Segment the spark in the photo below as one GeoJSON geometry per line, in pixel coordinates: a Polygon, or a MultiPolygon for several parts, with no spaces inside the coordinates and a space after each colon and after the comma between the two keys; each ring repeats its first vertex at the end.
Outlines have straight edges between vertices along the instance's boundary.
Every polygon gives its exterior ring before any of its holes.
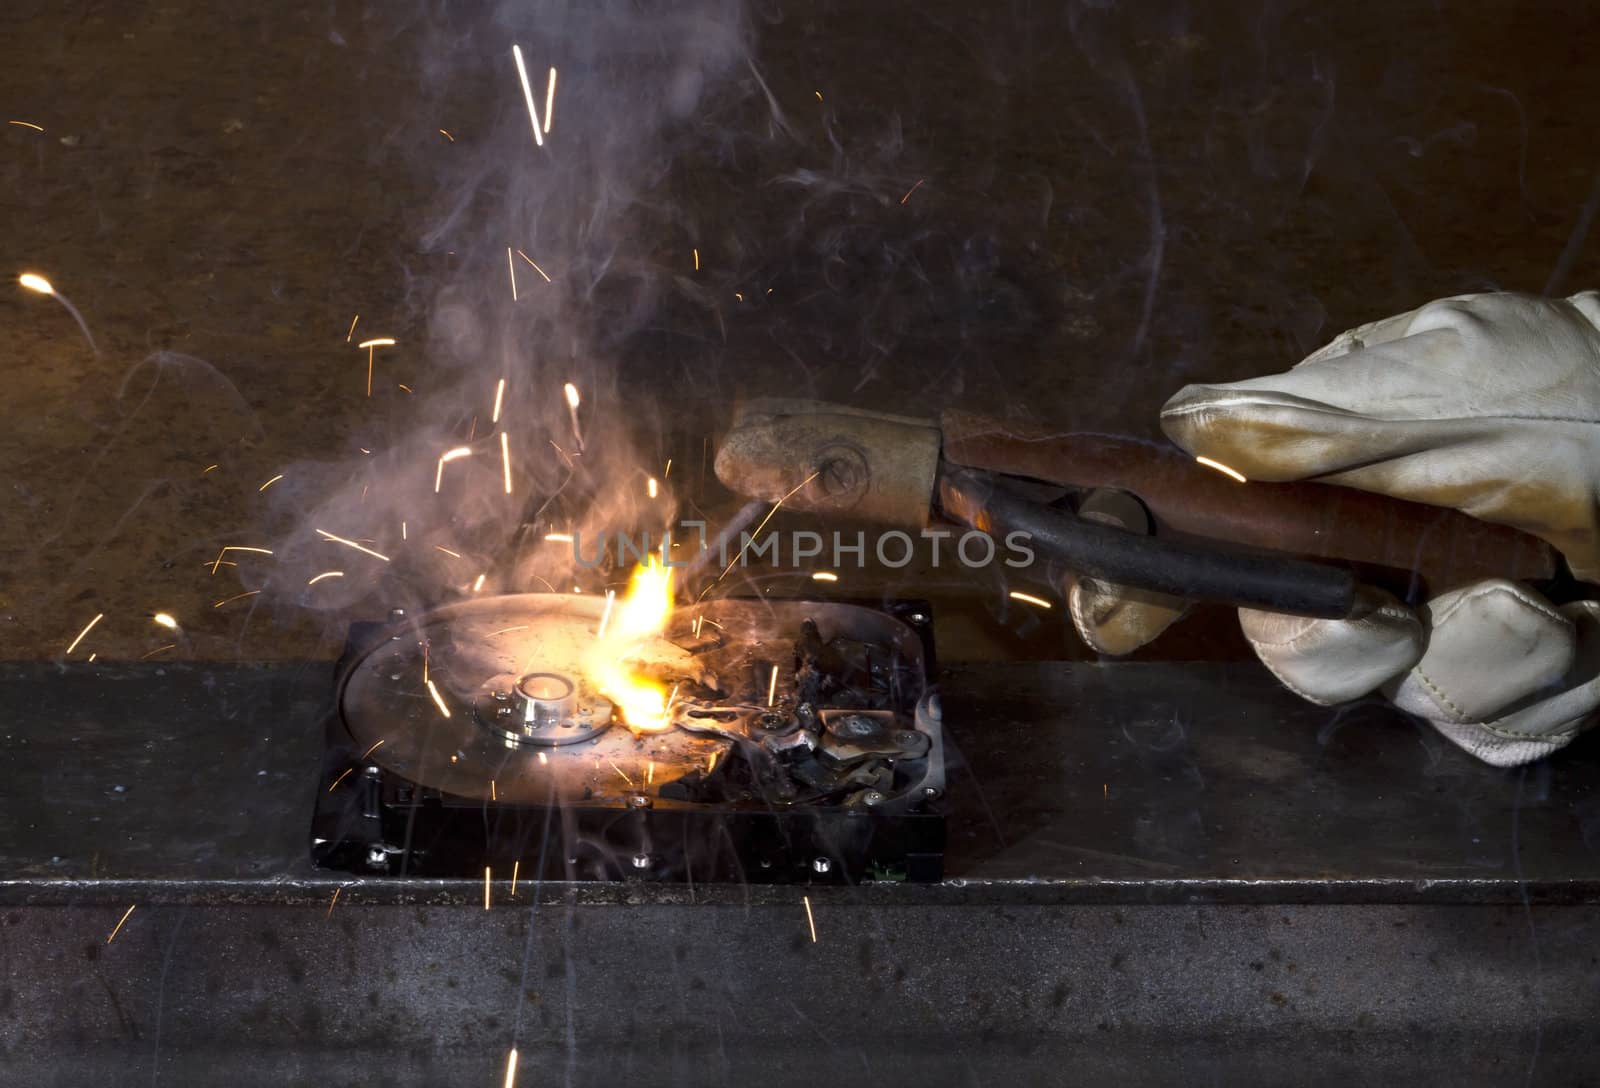
{"type": "Polygon", "coordinates": [[[512,248],[507,246],[507,257],[513,301],[517,301],[518,297],[516,282],[515,269],[512,248]]]}
{"type": "Polygon", "coordinates": [[[811,578],[816,581],[833,583],[838,581],[838,577],[836,573],[825,571],[817,571],[812,574],[811,578]]]}
{"type": "Polygon", "coordinates": [[[347,336],[346,340],[347,344],[351,342],[354,330],[359,320],[359,312],[353,318],[349,328],[347,332],[347,336]]]}
{"type": "Polygon", "coordinates": [[[809,900],[809,896],[803,896],[803,902],[804,904],[812,943],[817,943],[817,937],[814,917],[809,900]]]}
{"type": "Polygon", "coordinates": [[[528,629],[528,625],[519,625],[498,630],[490,633],[487,637],[493,637],[501,634],[528,629]]]}
{"type": "Polygon", "coordinates": [[[645,783],[648,785],[653,784],[654,766],[653,759],[647,762],[647,772],[645,778],[645,783]]]}
{"type": "Polygon", "coordinates": [[[542,750],[538,753],[540,764],[548,764],[548,759],[546,754],[542,750]]]}
{"type": "Polygon", "coordinates": [[[496,783],[494,779],[490,779],[491,793],[491,801],[497,801],[497,796],[496,783]]]}
{"type": "Polygon", "coordinates": [[[171,630],[175,630],[179,629],[179,625],[176,619],[171,614],[164,612],[158,612],[151,617],[154,622],[159,625],[171,630]]]}
{"type": "Polygon", "coordinates": [[[500,439],[502,458],[504,491],[508,495],[512,494],[513,490],[511,464],[509,445],[509,437],[507,432],[501,432],[500,439]]]}
{"type": "Polygon", "coordinates": [[[131,905],[121,918],[108,937],[106,943],[110,944],[134,910],[136,905],[131,905]]]}
{"type": "Polygon", "coordinates": [[[776,685],[780,666],[774,665],[771,671],[767,704],[770,707],[774,705],[776,685]]]}
{"type": "Polygon", "coordinates": [[[491,867],[486,866],[484,873],[484,908],[486,912],[490,909],[491,877],[491,867]]]}
{"type": "Polygon", "coordinates": [[[141,660],[148,659],[167,650],[175,649],[177,645],[169,643],[152,650],[141,656],[141,660]]]}
{"type": "Polygon", "coordinates": [[[657,498],[659,488],[658,481],[653,477],[647,478],[647,493],[649,498],[653,500],[657,498]]]}
{"type": "Polygon", "coordinates": [[[700,592],[702,597],[713,586],[722,580],[741,559],[751,543],[760,536],[762,530],[786,500],[818,477],[822,470],[818,469],[781,497],[757,526],[754,532],[747,537],[738,554],[728,564],[714,581],[700,592]]]}
{"type": "Polygon", "coordinates": [[[512,51],[529,114],[536,146],[543,147],[543,139],[540,123],[537,113],[527,72],[520,46],[514,44],[512,51]]]}
{"type": "Polygon", "coordinates": [[[555,94],[557,81],[557,70],[552,66],[549,71],[546,100],[545,114],[542,126],[545,134],[549,133],[552,127],[553,109],[553,102],[555,94]]]}
{"type": "Polygon", "coordinates": [[[354,767],[347,767],[334,781],[329,787],[328,792],[332,793],[337,786],[353,771],[354,767]]]}
{"type": "Polygon", "coordinates": [[[43,127],[31,122],[18,120],[10,120],[7,124],[33,129],[41,133],[45,131],[43,127]]]}
{"type": "Polygon", "coordinates": [[[357,347],[367,349],[369,354],[367,377],[366,394],[369,399],[371,395],[374,361],[374,351],[377,346],[394,346],[396,342],[393,338],[381,337],[367,340],[359,343],[357,347]]]}
{"type": "Polygon", "coordinates": [[[87,659],[88,663],[93,663],[97,657],[97,652],[92,652],[87,659]]]}
{"type": "Polygon", "coordinates": [[[1246,477],[1241,473],[1227,465],[1208,457],[1202,456],[1196,456],[1196,462],[1218,471],[1241,483],[1248,482],[1246,477]]]}
{"type": "Polygon", "coordinates": [[[498,423],[501,413],[506,380],[502,377],[497,383],[492,413],[491,424],[498,423]]]}
{"type": "Polygon", "coordinates": [[[331,914],[342,890],[342,885],[335,890],[331,899],[325,915],[325,920],[331,919],[331,914]]]}
{"type": "Polygon", "coordinates": [[[453,135],[443,128],[439,128],[437,131],[441,134],[446,137],[449,142],[454,143],[455,141],[453,135]]]}
{"type": "Polygon", "coordinates": [[[530,264],[547,283],[553,282],[546,272],[523,251],[518,248],[517,254],[530,264]]]}
{"type": "Polygon", "coordinates": [[[66,655],[70,655],[84,639],[90,631],[103,617],[105,613],[99,613],[93,617],[72,641],[65,651],[66,655]]]}
{"type": "Polygon", "coordinates": [[[265,482],[258,488],[258,492],[263,492],[274,483],[284,478],[284,474],[280,473],[265,482]]]}
{"type": "Polygon", "coordinates": [[[630,788],[634,785],[632,779],[613,761],[609,759],[607,761],[612,767],[624,780],[630,788]]]}
{"type": "Polygon", "coordinates": [[[1051,602],[1033,595],[1019,591],[1012,591],[1007,594],[1009,598],[1033,605],[1048,610],[1052,608],[1051,602]]]}
{"type": "Polygon", "coordinates": [[[46,278],[38,274],[25,272],[19,275],[18,282],[23,288],[55,298],[66,309],[76,322],[94,354],[98,356],[99,351],[82,316],[74,305],[64,295],[60,294],[46,278]]]}
{"type": "Polygon", "coordinates": [[[743,295],[739,292],[735,292],[736,300],[742,302],[743,300],[743,295]]]}
{"type": "Polygon", "coordinates": [[[219,467],[219,464],[212,464],[202,471],[202,475],[205,475],[219,467]]]}
{"type": "Polygon", "coordinates": [[[407,524],[405,521],[402,521],[402,539],[403,541],[408,539],[407,524]]]}
{"type": "Polygon", "coordinates": [[[906,204],[910,197],[923,183],[926,179],[919,179],[905,194],[901,199],[899,203],[903,205],[906,204]]]}
{"type": "Polygon", "coordinates": [[[427,679],[426,685],[433,700],[443,716],[447,719],[451,717],[449,709],[434,683],[431,679],[427,679]]]}
{"type": "Polygon", "coordinates": [[[462,554],[440,545],[435,545],[436,550],[438,550],[454,558],[458,559],[462,558],[462,554]]]}
{"type": "Polygon", "coordinates": [[[340,537],[319,529],[313,530],[328,541],[342,544],[386,562],[390,561],[389,557],[346,538],[340,537]]]}
{"type": "Polygon", "coordinates": [[[344,577],[344,572],[339,570],[330,570],[315,576],[308,581],[307,585],[313,585],[322,580],[330,578],[344,577]]]}
{"type": "Polygon", "coordinates": [[[672,458],[668,458],[665,467],[663,474],[663,478],[669,477],[672,463],[672,458]]]}
{"type": "Polygon", "coordinates": [[[814,94],[819,102],[824,100],[820,90],[814,90],[814,94]]]}
{"type": "Polygon", "coordinates": [[[1103,798],[1108,800],[1108,783],[1103,783],[1103,798]]]}
{"type": "Polygon", "coordinates": [[[700,259],[698,249],[694,248],[692,251],[693,257],[693,266],[696,271],[700,270],[700,259]]]}
{"type": "Polygon", "coordinates": [[[503,1088],[514,1088],[518,1056],[518,1052],[514,1046],[508,1053],[506,1074],[503,1088]]]}
{"type": "Polygon", "coordinates": [[[544,540],[548,542],[564,542],[568,543],[572,542],[573,538],[572,534],[566,533],[549,533],[545,535],[544,540]]]}
{"type": "Polygon", "coordinates": [[[481,573],[474,582],[472,592],[476,593],[482,590],[486,577],[486,573],[481,573]]]}
{"type": "Polygon", "coordinates": [[[386,738],[382,738],[377,741],[364,752],[361,758],[364,760],[374,751],[383,744],[386,738]]]}
{"type": "Polygon", "coordinates": [[[713,771],[716,764],[719,753],[713,750],[708,759],[706,771],[708,775],[713,771]]]}
{"type": "Polygon", "coordinates": [[[259,594],[262,591],[258,589],[244,592],[217,602],[213,606],[213,608],[219,608],[230,602],[259,594]]]}
{"type": "Polygon", "coordinates": [[[413,393],[413,390],[407,385],[403,383],[397,383],[398,388],[404,391],[409,395],[413,393]]]}
{"type": "Polygon", "coordinates": [[[224,556],[231,551],[247,552],[270,555],[275,553],[270,549],[248,546],[224,546],[219,552],[217,559],[212,563],[212,574],[215,575],[222,562],[224,556]]]}
{"type": "Polygon", "coordinates": [[[439,457],[437,465],[436,476],[435,493],[439,493],[442,483],[442,474],[444,465],[449,462],[472,455],[472,449],[462,446],[447,451],[439,457]]]}
{"type": "Polygon", "coordinates": [[[513,870],[513,874],[511,879],[510,894],[514,897],[516,893],[516,888],[520,864],[520,859],[514,861],[513,870]]]}
{"type": "Polygon", "coordinates": [[[692,627],[693,637],[698,638],[700,635],[701,628],[703,623],[703,616],[696,616],[692,627]]]}
{"type": "Polygon", "coordinates": [[[603,640],[615,600],[615,589],[607,589],[606,602],[597,633],[597,640],[603,640]]]}

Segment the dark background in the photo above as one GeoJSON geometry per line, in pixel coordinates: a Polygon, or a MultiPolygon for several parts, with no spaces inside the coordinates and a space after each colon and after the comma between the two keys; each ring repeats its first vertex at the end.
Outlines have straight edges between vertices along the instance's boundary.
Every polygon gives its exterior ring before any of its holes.
{"type": "MultiPolygon", "coordinates": [[[[1594,136],[1600,74],[1587,57],[1600,17],[1568,4],[793,4],[767,0],[746,10],[754,64],[735,63],[661,139],[627,236],[629,257],[657,289],[646,317],[611,327],[608,295],[596,292],[589,335],[613,367],[626,414],[648,457],[696,459],[740,394],[801,393],[912,412],[953,404],[1074,427],[1153,436],[1158,405],[1185,381],[1236,378],[1285,367],[1342,329],[1446,294],[1489,289],[1571,292],[1595,281],[1585,208],[1598,193],[1594,136]]],[[[365,360],[344,334],[397,336],[379,377],[423,390],[434,380],[424,332],[437,288],[466,267],[437,227],[464,176],[448,157],[493,152],[500,129],[526,120],[493,10],[429,5],[14,2],[0,10],[0,99],[8,116],[44,127],[0,126],[0,195],[7,269],[42,271],[82,310],[104,352],[90,357],[65,311],[22,289],[0,289],[6,378],[0,464],[8,508],[0,532],[0,656],[53,657],[96,611],[100,656],[135,658],[172,639],[147,621],[160,608],[185,619],[180,656],[251,659],[331,655],[349,615],[299,616],[262,598],[211,606],[259,584],[247,558],[211,577],[216,550],[286,516],[258,486],[288,465],[316,461],[335,477],[375,410],[402,427],[404,402],[360,397],[365,360]]],[[[1068,635],[1055,620],[1021,633],[1035,655],[1067,653],[1068,635]]]]}

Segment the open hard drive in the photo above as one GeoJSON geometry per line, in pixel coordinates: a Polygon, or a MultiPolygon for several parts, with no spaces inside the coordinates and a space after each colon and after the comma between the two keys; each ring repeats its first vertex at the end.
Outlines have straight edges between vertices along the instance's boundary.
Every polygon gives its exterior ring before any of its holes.
{"type": "Polygon", "coordinates": [[[846,603],[725,599],[671,613],[657,631],[629,641],[622,651],[628,674],[669,691],[659,715],[647,720],[597,681],[593,652],[608,615],[603,599],[587,595],[522,594],[470,600],[415,617],[396,614],[389,625],[355,624],[343,662],[312,832],[312,859],[320,866],[374,874],[476,877],[486,868],[530,878],[843,883],[875,879],[938,880],[942,873],[944,764],[940,701],[928,682],[933,667],[927,608],[910,602],[870,608],[846,603]]]}

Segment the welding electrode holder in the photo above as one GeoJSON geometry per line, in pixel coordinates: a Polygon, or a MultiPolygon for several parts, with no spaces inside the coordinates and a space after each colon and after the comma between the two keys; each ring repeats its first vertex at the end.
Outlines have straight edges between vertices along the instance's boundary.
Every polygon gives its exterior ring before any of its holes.
{"type": "Polygon", "coordinates": [[[1071,512],[1011,493],[992,475],[946,465],[940,471],[937,494],[942,511],[952,519],[1001,539],[1011,533],[1025,533],[1029,549],[1079,575],[1185,598],[1322,618],[1346,618],[1355,607],[1357,580],[1351,572],[1340,568],[1267,552],[1224,550],[1218,546],[1144,535],[1081,518],[1071,512]]]}
{"type": "Polygon", "coordinates": [[[768,397],[743,404],[716,454],[716,475],[736,493],[799,510],[908,527],[925,527],[936,503],[947,518],[1001,535],[1022,530],[1059,570],[1196,601],[1211,601],[1321,617],[1349,616],[1359,578],[1409,601],[1489,578],[1510,578],[1555,586],[1568,577],[1558,553],[1541,538],[1450,510],[1315,481],[1239,482],[1170,446],[1130,437],[1068,431],[948,409],[936,420],[904,417],[812,401],[768,397]],[[1098,524],[1051,503],[1076,493],[1109,491],[1134,496],[1148,518],[1149,534],[1098,524]]]}

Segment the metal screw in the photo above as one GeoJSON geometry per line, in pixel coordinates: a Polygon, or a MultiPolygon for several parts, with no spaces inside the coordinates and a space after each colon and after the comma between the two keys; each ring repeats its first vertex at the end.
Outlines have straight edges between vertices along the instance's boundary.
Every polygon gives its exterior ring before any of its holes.
{"type": "Polygon", "coordinates": [[[819,856],[813,859],[812,866],[813,871],[819,874],[826,874],[830,872],[831,868],[831,862],[829,858],[823,856],[819,856]]]}
{"type": "Polygon", "coordinates": [[[913,624],[925,624],[929,621],[927,615],[919,612],[913,612],[906,616],[907,621],[913,624]]]}
{"type": "Polygon", "coordinates": [[[398,621],[404,618],[406,614],[405,610],[401,608],[395,608],[391,610],[389,614],[392,621],[398,621]]]}
{"type": "Polygon", "coordinates": [[[880,803],[885,799],[884,794],[876,790],[869,790],[863,795],[862,800],[865,805],[872,806],[880,803]]]}
{"type": "Polygon", "coordinates": [[[922,792],[924,797],[929,800],[934,800],[941,796],[941,791],[937,787],[929,786],[924,788],[922,792]]]}
{"type": "Polygon", "coordinates": [[[629,796],[627,801],[628,807],[639,809],[650,807],[652,803],[650,798],[643,795],[635,794],[629,796]]]}
{"type": "Polygon", "coordinates": [[[387,854],[383,846],[370,846],[367,852],[366,859],[368,867],[378,869],[387,867],[387,854]]]}
{"type": "Polygon", "coordinates": [[[636,855],[632,858],[633,867],[640,870],[648,869],[650,866],[650,856],[644,852],[636,855]]]}

